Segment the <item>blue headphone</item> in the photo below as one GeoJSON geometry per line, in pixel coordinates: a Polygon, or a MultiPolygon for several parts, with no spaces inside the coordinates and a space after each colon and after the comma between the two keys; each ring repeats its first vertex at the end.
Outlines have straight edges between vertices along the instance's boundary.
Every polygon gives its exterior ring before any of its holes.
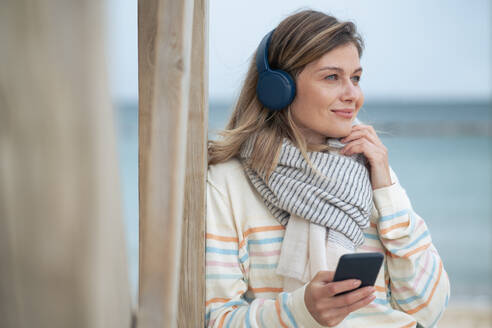
{"type": "Polygon", "coordinates": [[[288,106],[294,99],[296,92],[296,86],[294,81],[290,74],[282,70],[274,70],[270,68],[268,61],[268,50],[271,38],[274,31],[272,29],[262,40],[258,48],[256,56],[256,64],[259,75],[256,91],[259,101],[266,107],[272,111],[278,111],[288,106]]]}

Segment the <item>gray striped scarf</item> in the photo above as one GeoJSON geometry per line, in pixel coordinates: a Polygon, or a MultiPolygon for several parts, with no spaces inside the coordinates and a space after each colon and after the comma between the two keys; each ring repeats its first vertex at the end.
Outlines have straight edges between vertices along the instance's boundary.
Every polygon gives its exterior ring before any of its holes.
{"type": "Polygon", "coordinates": [[[308,152],[308,156],[313,165],[321,174],[316,173],[305,160],[300,151],[286,138],[282,145],[278,163],[267,182],[246,164],[252,152],[255,139],[251,138],[242,148],[240,154],[245,171],[251,182],[262,197],[267,207],[284,227],[288,224],[291,213],[303,218],[313,223],[327,227],[327,237],[330,228],[344,235],[352,242],[354,247],[360,246],[364,241],[363,229],[369,227],[369,220],[372,203],[372,189],[368,171],[364,164],[365,158],[362,154],[347,156],[325,152],[308,152]]]}

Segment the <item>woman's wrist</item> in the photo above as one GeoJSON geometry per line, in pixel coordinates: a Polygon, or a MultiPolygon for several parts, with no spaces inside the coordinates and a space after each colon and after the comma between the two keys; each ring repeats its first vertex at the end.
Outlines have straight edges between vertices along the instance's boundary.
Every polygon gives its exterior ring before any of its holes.
{"type": "Polygon", "coordinates": [[[392,184],[389,166],[390,165],[386,162],[387,163],[383,163],[375,165],[371,165],[371,182],[372,188],[373,190],[385,187],[391,186],[392,184]]]}

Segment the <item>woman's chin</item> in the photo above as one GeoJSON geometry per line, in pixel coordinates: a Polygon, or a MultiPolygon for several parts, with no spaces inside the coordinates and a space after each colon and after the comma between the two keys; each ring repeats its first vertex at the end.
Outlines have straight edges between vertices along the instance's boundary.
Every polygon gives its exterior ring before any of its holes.
{"type": "Polygon", "coordinates": [[[328,138],[343,138],[349,135],[351,131],[352,130],[350,124],[347,128],[339,129],[335,130],[337,131],[332,131],[328,134],[328,138]]]}

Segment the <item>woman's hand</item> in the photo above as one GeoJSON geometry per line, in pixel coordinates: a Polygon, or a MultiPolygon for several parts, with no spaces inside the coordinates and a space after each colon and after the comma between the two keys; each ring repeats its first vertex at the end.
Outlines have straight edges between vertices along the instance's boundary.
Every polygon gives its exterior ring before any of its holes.
{"type": "Polygon", "coordinates": [[[360,285],[360,281],[352,279],[333,283],[334,271],[320,271],[306,287],[304,297],[305,304],[308,310],[316,321],[321,325],[331,327],[338,325],[348,314],[369,304],[375,299],[374,292],[374,287],[365,287],[343,295],[335,296],[336,294],[356,288],[360,285]]]}
{"type": "Polygon", "coordinates": [[[388,153],[387,149],[380,140],[372,126],[360,124],[352,126],[352,129],[349,135],[341,139],[340,141],[346,144],[340,153],[347,156],[358,153],[363,153],[368,160],[370,167],[370,173],[372,188],[373,190],[392,185],[391,180],[388,159],[388,153]]]}

